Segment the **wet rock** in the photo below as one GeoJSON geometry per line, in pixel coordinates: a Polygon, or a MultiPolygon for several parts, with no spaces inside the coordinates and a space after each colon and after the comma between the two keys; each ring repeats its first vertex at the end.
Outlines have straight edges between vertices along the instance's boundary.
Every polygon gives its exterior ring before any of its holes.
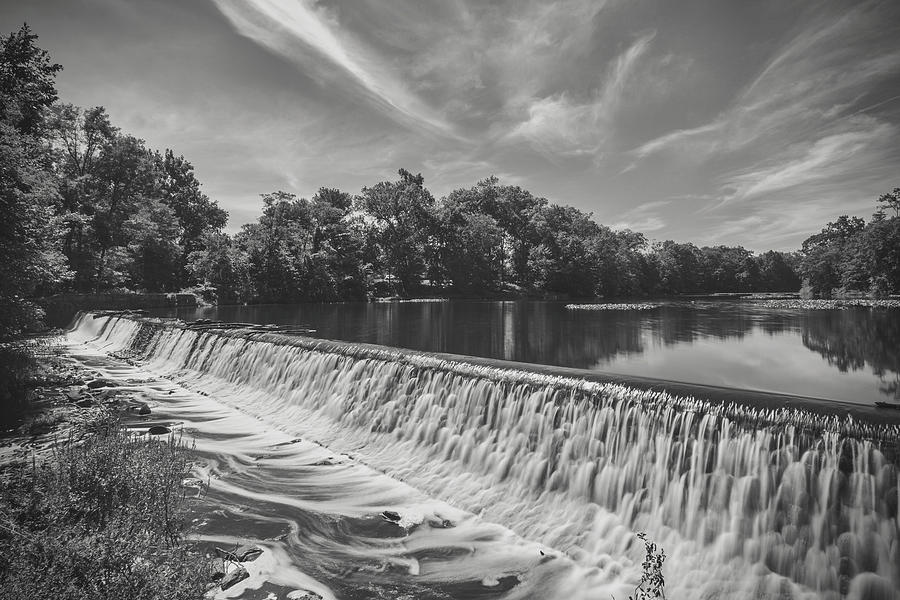
{"type": "Polygon", "coordinates": [[[114,381],[109,379],[102,378],[98,378],[90,381],[86,384],[89,389],[97,389],[103,387],[114,387],[118,384],[114,381]]]}
{"type": "Polygon", "coordinates": [[[129,412],[133,412],[139,415],[148,415],[152,412],[149,406],[145,403],[141,403],[127,407],[129,412]]]}
{"type": "Polygon", "coordinates": [[[286,595],[288,600],[323,600],[322,596],[315,592],[307,590],[298,589],[290,592],[286,595]]]}
{"type": "Polygon", "coordinates": [[[401,515],[394,511],[386,510],[381,513],[382,518],[388,521],[398,523],[401,519],[401,515]]]}
{"type": "Polygon", "coordinates": [[[84,394],[79,388],[72,387],[65,391],[64,393],[67,399],[71,401],[76,401],[82,398],[84,394]]]}
{"type": "Polygon", "coordinates": [[[257,559],[265,550],[254,545],[244,545],[237,549],[234,554],[239,562],[251,562],[257,559]]]}
{"type": "Polygon", "coordinates": [[[88,396],[74,403],[77,406],[81,408],[91,408],[94,404],[93,398],[88,396]]]}
{"type": "Polygon", "coordinates": [[[242,566],[238,565],[227,573],[225,574],[220,583],[220,587],[222,590],[226,590],[243,580],[249,577],[248,571],[242,566]]]}
{"type": "Polygon", "coordinates": [[[428,525],[433,528],[446,529],[454,527],[454,524],[450,520],[446,519],[440,520],[429,520],[428,525]]]}
{"type": "Polygon", "coordinates": [[[159,425],[149,427],[148,432],[149,435],[162,435],[170,433],[172,431],[167,427],[159,425]]]}

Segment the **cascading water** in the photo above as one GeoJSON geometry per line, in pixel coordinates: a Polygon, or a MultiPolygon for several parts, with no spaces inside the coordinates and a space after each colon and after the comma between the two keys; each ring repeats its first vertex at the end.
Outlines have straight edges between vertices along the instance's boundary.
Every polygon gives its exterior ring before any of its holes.
{"type": "Polygon", "coordinates": [[[900,531],[898,527],[898,428],[790,410],[763,411],[605,384],[443,360],[423,353],[243,331],[195,331],[168,323],[89,315],[81,317],[70,336],[112,351],[129,351],[140,357],[151,371],[166,375],[290,432],[306,435],[449,503],[506,526],[522,536],[562,550],[580,566],[584,584],[637,579],[641,554],[633,534],[642,530],[666,550],[667,595],[671,598],[851,597],[856,598],[896,598],[900,583],[900,531]]]}

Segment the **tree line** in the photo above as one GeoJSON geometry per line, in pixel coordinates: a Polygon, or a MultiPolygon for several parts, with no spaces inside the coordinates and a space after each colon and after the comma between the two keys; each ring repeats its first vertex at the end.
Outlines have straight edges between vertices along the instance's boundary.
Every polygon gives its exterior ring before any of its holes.
{"type": "Polygon", "coordinates": [[[505,294],[583,298],[796,290],[800,287],[798,255],[772,251],[757,255],[741,247],[703,247],[670,241],[650,243],[643,234],[628,230],[616,231],[593,220],[591,215],[572,207],[556,205],[517,186],[503,185],[493,176],[467,189],[458,189],[437,201],[426,188],[423,177],[400,168],[398,179],[363,188],[356,197],[336,189],[322,188],[309,200],[281,191],[263,195],[263,215],[232,237],[220,232],[206,235],[203,248],[189,255],[188,271],[217,292],[219,301],[285,302],[297,301],[330,301],[392,295],[411,296],[433,293],[463,297],[497,297],[505,294]]]}
{"type": "Polygon", "coordinates": [[[172,150],[157,151],[113,124],[102,106],[85,109],[59,101],[54,78],[61,69],[36,42],[37,38],[26,25],[0,40],[0,323],[0,338],[21,330],[38,314],[26,298],[66,291],[89,292],[116,290],[163,292],[193,289],[218,302],[282,302],[355,300],[378,296],[451,295],[459,297],[548,296],[583,298],[742,292],[797,291],[805,279],[812,293],[824,296],[840,292],[897,293],[900,289],[900,221],[897,214],[900,189],[881,198],[893,215],[880,210],[868,225],[856,217],[843,217],[804,242],[801,252],[752,252],[740,246],[698,247],[690,243],[652,242],[639,232],[613,229],[594,221],[590,213],[554,203],[491,177],[435,200],[421,176],[400,168],[397,180],[379,182],[354,194],[323,187],[309,200],[281,190],[262,195],[262,214],[234,235],[223,233],[228,214],[203,192],[190,162],[172,150]]]}

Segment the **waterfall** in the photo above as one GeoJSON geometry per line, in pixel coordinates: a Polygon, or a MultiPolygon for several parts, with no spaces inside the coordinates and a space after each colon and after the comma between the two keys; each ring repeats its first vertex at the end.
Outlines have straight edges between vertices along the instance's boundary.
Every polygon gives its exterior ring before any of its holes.
{"type": "Polygon", "coordinates": [[[584,567],[616,574],[610,564],[642,559],[633,533],[643,530],[669,554],[665,569],[670,598],[813,597],[896,598],[900,583],[898,443],[900,428],[796,410],[764,410],[601,383],[442,359],[425,353],[240,330],[192,330],[174,322],[82,315],[69,335],[110,352],[131,353],[151,369],[289,431],[304,434],[453,504],[508,526],[517,533],[563,551],[584,567]]]}

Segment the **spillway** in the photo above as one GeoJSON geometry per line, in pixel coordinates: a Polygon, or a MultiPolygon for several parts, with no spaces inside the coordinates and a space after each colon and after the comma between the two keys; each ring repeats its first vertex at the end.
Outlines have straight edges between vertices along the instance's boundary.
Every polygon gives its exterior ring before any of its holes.
{"type": "Polygon", "coordinates": [[[578,567],[578,592],[565,597],[601,598],[598,582],[636,582],[643,554],[634,534],[643,531],[666,551],[666,588],[668,598],[897,598],[900,587],[900,531],[898,527],[898,450],[900,427],[802,410],[764,408],[672,395],[620,385],[491,366],[483,361],[449,360],[426,353],[241,330],[193,330],[175,322],[88,314],[80,316],[68,336],[108,352],[129,353],[149,369],[290,433],[302,434],[445,502],[565,553],[578,567]]]}

